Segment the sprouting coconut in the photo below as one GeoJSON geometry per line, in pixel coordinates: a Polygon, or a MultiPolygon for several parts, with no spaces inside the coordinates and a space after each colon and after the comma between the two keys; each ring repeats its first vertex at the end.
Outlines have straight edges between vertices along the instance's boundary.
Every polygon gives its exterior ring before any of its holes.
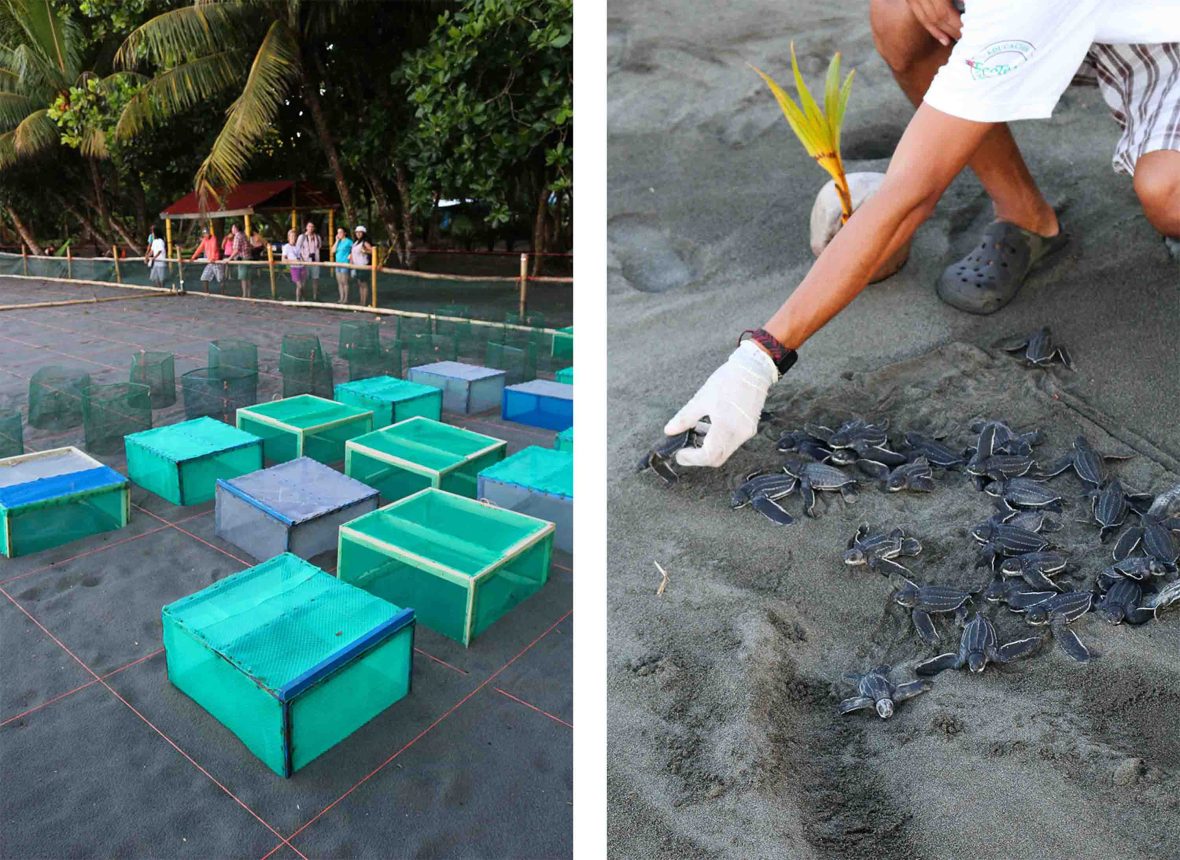
{"type": "MultiPolygon", "coordinates": [[[[846,173],[840,153],[840,135],[855,71],[850,71],[841,83],[840,76],[840,53],[833,54],[825,78],[823,108],[818,104],[803,79],[792,42],[791,49],[792,72],[799,101],[795,102],[780,85],[759,68],[751,66],[769,87],[784,114],[789,125],[808,153],[833,179],[819,191],[811,215],[811,248],[817,257],[857,208],[878,189],[885,175],[878,173],[846,173]]],[[[908,241],[874,273],[871,282],[879,281],[895,273],[908,259],[909,245],[908,241]]]]}

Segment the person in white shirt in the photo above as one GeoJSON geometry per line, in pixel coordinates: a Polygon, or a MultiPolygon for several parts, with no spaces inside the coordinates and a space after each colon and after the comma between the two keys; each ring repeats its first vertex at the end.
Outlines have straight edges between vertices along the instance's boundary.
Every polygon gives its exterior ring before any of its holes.
{"type": "MultiPolygon", "coordinates": [[[[300,234],[295,244],[300,253],[301,259],[307,262],[319,263],[321,259],[322,241],[313,222],[307,221],[304,232],[300,234]]],[[[307,267],[305,279],[310,278],[312,286],[312,300],[318,300],[318,282],[320,275],[320,267],[314,265],[307,267]]]]}
{"type": "MultiPolygon", "coordinates": [[[[293,229],[288,231],[288,241],[282,246],[281,259],[292,263],[304,262],[303,254],[297,244],[297,232],[293,229]]],[[[303,301],[303,286],[306,279],[306,267],[299,265],[290,265],[289,270],[291,279],[295,287],[295,301],[303,301]]]]}
{"type": "Polygon", "coordinates": [[[164,239],[160,235],[157,227],[153,225],[145,255],[145,262],[149,267],[149,275],[154,286],[161,289],[165,287],[167,276],[166,247],[164,239]]]}
{"type": "Polygon", "coordinates": [[[668,436],[683,433],[708,416],[710,424],[702,446],[679,449],[675,460],[682,466],[720,466],[754,434],[770,387],[797,361],[799,348],[858,295],[881,265],[906,244],[962,168],[971,165],[996,204],[997,218],[974,255],[942,275],[938,297],[964,311],[989,314],[1010,301],[1034,264],[1065,241],[1054,213],[1042,198],[1003,123],[1049,116],[1084,59],[1093,51],[1104,96],[1125,129],[1115,157],[1115,167],[1134,174],[1133,184],[1148,221],[1167,237],[1180,237],[1180,0],[967,0],[962,14],[947,0],[871,0],[875,40],[917,108],[896,148],[881,186],[859,206],[823,250],[806,276],[763,327],[742,332],[737,348],[663,429],[668,436]]]}

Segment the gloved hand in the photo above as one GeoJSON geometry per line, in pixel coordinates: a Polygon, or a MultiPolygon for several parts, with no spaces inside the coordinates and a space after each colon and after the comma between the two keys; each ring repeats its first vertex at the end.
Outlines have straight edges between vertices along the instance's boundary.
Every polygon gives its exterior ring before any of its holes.
{"type": "Polygon", "coordinates": [[[696,426],[701,419],[708,415],[710,426],[701,447],[686,447],[676,453],[676,462],[683,466],[720,466],[743,444],[756,434],[760,416],[770,387],[780,375],[770,356],[753,341],[747,340],[739,344],[725,363],[710,376],[693,397],[664,427],[665,435],[676,435],[696,426]]]}

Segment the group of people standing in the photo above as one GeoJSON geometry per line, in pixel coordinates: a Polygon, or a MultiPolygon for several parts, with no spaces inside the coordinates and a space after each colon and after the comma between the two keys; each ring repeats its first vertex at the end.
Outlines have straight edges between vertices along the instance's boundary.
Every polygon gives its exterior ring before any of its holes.
{"type": "MultiPolygon", "coordinates": [[[[369,296],[369,273],[374,251],[364,226],[358,224],[351,239],[345,227],[339,227],[330,246],[326,248],[314,222],[308,221],[302,233],[290,229],[280,257],[287,269],[295,290],[295,301],[303,301],[305,286],[310,282],[312,301],[319,301],[318,289],[322,266],[307,263],[333,262],[340,304],[348,304],[352,284],[356,282],[361,305],[367,304],[369,296]]],[[[202,228],[200,240],[189,260],[206,259],[200,278],[205,293],[210,292],[210,283],[216,280],[219,292],[228,279],[230,262],[240,261],[233,270],[240,284],[242,297],[250,297],[252,280],[263,270],[245,263],[267,260],[266,243],[257,229],[249,236],[235,223],[221,242],[208,227],[202,228]]],[[[166,285],[168,270],[166,245],[157,226],[149,236],[144,261],[149,266],[152,283],[161,289],[166,285]]],[[[173,292],[184,292],[182,283],[172,287],[173,292]]]]}

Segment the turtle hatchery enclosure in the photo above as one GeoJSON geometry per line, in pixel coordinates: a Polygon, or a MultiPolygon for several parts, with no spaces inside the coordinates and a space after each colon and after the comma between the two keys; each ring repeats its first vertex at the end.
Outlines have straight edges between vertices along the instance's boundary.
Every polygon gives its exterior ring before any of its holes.
{"type": "MultiPolygon", "coordinates": [[[[565,422],[573,385],[560,386],[561,397],[533,394],[528,415],[505,421],[501,392],[538,379],[572,378],[572,332],[463,320],[456,305],[443,316],[386,317],[145,293],[124,300],[0,311],[0,829],[0,857],[568,856],[572,849],[572,574],[568,512],[572,502],[572,431],[565,422]],[[433,368],[427,385],[408,378],[421,365],[433,368]],[[463,396],[479,367],[480,397],[463,396]]],[[[0,278],[6,306],[86,297],[89,287],[0,278]]]]}
{"type": "Polygon", "coordinates": [[[848,856],[900,856],[938,836],[987,770],[1010,794],[984,789],[991,815],[1018,814],[1038,781],[1109,800],[1120,809],[1113,832],[1140,857],[1175,853],[1169,830],[1151,825],[1180,815],[1180,596],[1180,471],[1171,455],[1086,403],[1071,381],[1073,357],[1042,330],[987,350],[957,342],[879,369],[848,373],[826,388],[775,386],[757,435],[719,470],[683,468],[674,463],[677,448],[700,444],[708,426],[663,441],[644,456],[611,515],[623,519],[660,508],[650,525],[665,535],[650,545],[666,578],[659,598],[631,596],[650,608],[646,626],[631,635],[630,653],[618,684],[624,706],[651,709],[647,755],[673,806],[712,804],[735,818],[769,816],[788,797],[800,816],[781,819],[785,838],[848,856]],[[709,619],[680,620],[691,608],[709,619]]]}

